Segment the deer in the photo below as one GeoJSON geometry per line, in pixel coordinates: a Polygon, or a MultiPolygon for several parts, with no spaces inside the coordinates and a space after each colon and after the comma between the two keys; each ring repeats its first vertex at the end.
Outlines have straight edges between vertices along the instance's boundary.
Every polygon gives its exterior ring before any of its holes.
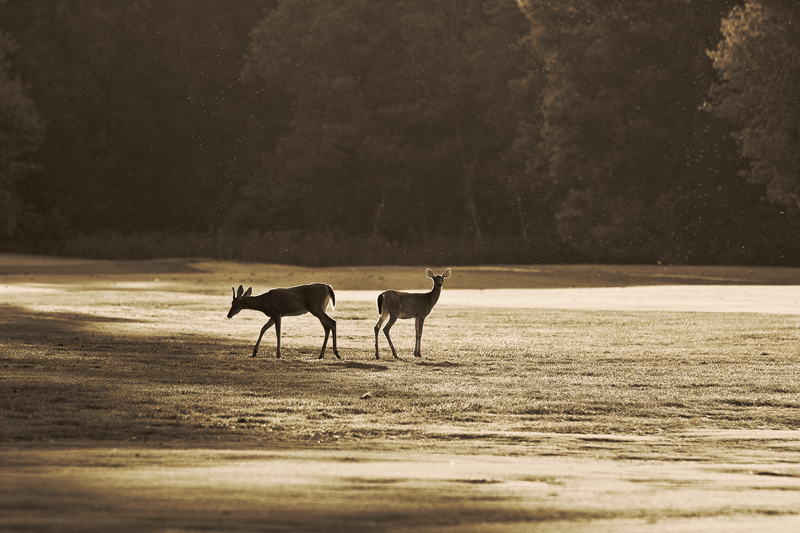
{"type": "Polygon", "coordinates": [[[274,324],[276,332],[276,358],[281,358],[281,321],[284,316],[297,316],[309,313],[318,318],[324,329],[325,335],[319,359],[323,359],[330,332],[332,333],[333,349],[336,358],[341,359],[337,349],[336,332],[336,321],[325,313],[329,303],[335,306],[335,297],[333,289],[330,285],[319,283],[310,284],[287,288],[275,288],[257,296],[252,296],[252,287],[246,290],[240,285],[237,290],[233,289],[233,299],[227,318],[231,319],[243,309],[259,311],[265,314],[270,319],[262,328],[253,350],[252,357],[257,357],[259,345],[266,331],[274,324]]]}
{"type": "Polygon", "coordinates": [[[374,329],[375,335],[375,359],[379,359],[379,350],[378,337],[383,323],[389,318],[383,331],[395,358],[399,358],[390,337],[389,332],[397,319],[415,319],[416,340],[414,352],[414,357],[421,357],[421,342],[424,320],[428,316],[439,299],[444,280],[451,276],[451,269],[447,268],[441,275],[435,275],[431,269],[426,269],[426,276],[433,281],[433,286],[430,292],[424,293],[412,293],[388,290],[380,294],[377,298],[379,317],[374,329]]]}

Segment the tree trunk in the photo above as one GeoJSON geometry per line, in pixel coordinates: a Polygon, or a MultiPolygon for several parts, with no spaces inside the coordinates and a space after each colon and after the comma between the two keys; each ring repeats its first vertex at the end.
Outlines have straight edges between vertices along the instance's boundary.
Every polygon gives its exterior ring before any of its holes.
{"type": "Polygon", "coordinates": [[[482,232],[475,200],[475,195],[473,187],[473,179],[475,175],[475,162],[468,162],[466,148],[460,126],[455,126],[463,172],[466,176],[464,180],[464,190],[466,206],[471,218],[474,229],[476,241],[483,242],[482,232]]]}
{"type": "Polygon", "coordinates": [[[527,223],[526,225],[525,214],[524,209],[522,203],[522,196],[517,189],[515,191],[515,205],[520,231],[520,237],[525,240],[529,239],[528,238],[527,223]]]}
{"type": "Polygon", "coordinates": [[[377,206],[374,217],[372,232],[372,239],[377,240],[380,235],[380,225],[384,209],[385,209],[385,199],[386,195],[384,190],[382,193],[380,201],[377,206]]]}
{"type": "Polygon", "coordinates": [[[472,185],[472,178],[470,175],[466,180],[465,185],[465,189],[467,208],[471,218],[474,229],[476,241],[483,242],[482,232],[479,220],[475,197],[472,185]]]}

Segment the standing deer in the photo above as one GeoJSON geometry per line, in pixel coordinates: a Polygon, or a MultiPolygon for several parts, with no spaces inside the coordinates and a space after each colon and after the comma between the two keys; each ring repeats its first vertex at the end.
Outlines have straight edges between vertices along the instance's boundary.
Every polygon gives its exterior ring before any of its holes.
{"type": "Polygon", "coordinates": [[[227,316],[229,320],[243,309],[248,309],[263,312],[270,320],[263,326],[253,351],[252,357],[256,357],[261,339],[266,331],[274,324],[277,338],[276,351],[276,357],[280,359],[281,319],[285,316],[295,316],[310,313],[319,319],[325,331],[325,336],[319,358],[323,358],[330,332],[332,332],[333,346],[333,352],[337,358],[341,359],[337,349],[336,338],[336,321],[325,313],[328,303],[335,305],[335,297],[333,289],[330,285],[318,283],[288,288],[276,288],[257,296],[252,296],[252,287],[245,290],[240,284],[238,291],[234,290],[232,304],[227,316]]]}
{"type": "Polygon", "coordinates": [[[441,275],[434,275],[433,270],[426,269],[426,276],[433,280],[433,287],[429,293],[411,293],[389,290],[380,294],[377,299],[378,311],[380,315],[374,329],[375,333],[375,358],[379,360],[379,351],[378,340],[379,332],[384,321],[388,318],[384,332],[394,357],[398,357],[389,335],[389,331],[398,318],[403,319],[415,318],[416,339],[414,357],[421,357],[421,342],[424,320],[430,313],[440,296],[444,280],[451,276],[451,269],[447,268],[441,275]]]}

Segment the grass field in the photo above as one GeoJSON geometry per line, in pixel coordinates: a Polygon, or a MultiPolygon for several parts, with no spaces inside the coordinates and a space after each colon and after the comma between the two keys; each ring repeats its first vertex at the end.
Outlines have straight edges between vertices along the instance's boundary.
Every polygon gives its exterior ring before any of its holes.
{"type": "Polygon", "coordinates": [[[422,359],[413,358],[413,321],[399,321],[391,333],[402,359],[394,360],[382,335],[380,360],[374,359],[375,296],[384,289],[428,290],[424,266],[315,269],[201,261],[108,262],[0,255],[0,478],[0,530],[105,530],[514,531],[703,531],[798,530],[800,515],[800,269],[590,266],[454,267],[438,305],[426,321],[422,359]],[[310,315],[284,319],[281,360],[274,359],[274,329],[265,334],[258,358],[249,357],[264,318],[251,311],[226,320],[231,285],[253,286],[255,292],[312,281],[331,283],[336,290],[340,359],[317,360],[323,327],[310,315]]]}

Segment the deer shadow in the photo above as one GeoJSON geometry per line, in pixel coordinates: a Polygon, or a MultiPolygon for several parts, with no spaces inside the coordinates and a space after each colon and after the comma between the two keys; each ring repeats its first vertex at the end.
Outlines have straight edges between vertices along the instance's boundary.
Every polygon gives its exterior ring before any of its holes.
{"type": "Polygon", "coordinates": [[[418,361],[417,365],[437,368],[458,367],[463,365],[461,364],[448,361],[418,361]]]}
{"type": "Polygon", "coordinates": [[[363,363],[351,361],[344,361],[331,364],[331,366],[352,369],[368,370],[377,371],[384,371],[388,370],[388,366],[378,364],[368,363],[363,363]]]}

